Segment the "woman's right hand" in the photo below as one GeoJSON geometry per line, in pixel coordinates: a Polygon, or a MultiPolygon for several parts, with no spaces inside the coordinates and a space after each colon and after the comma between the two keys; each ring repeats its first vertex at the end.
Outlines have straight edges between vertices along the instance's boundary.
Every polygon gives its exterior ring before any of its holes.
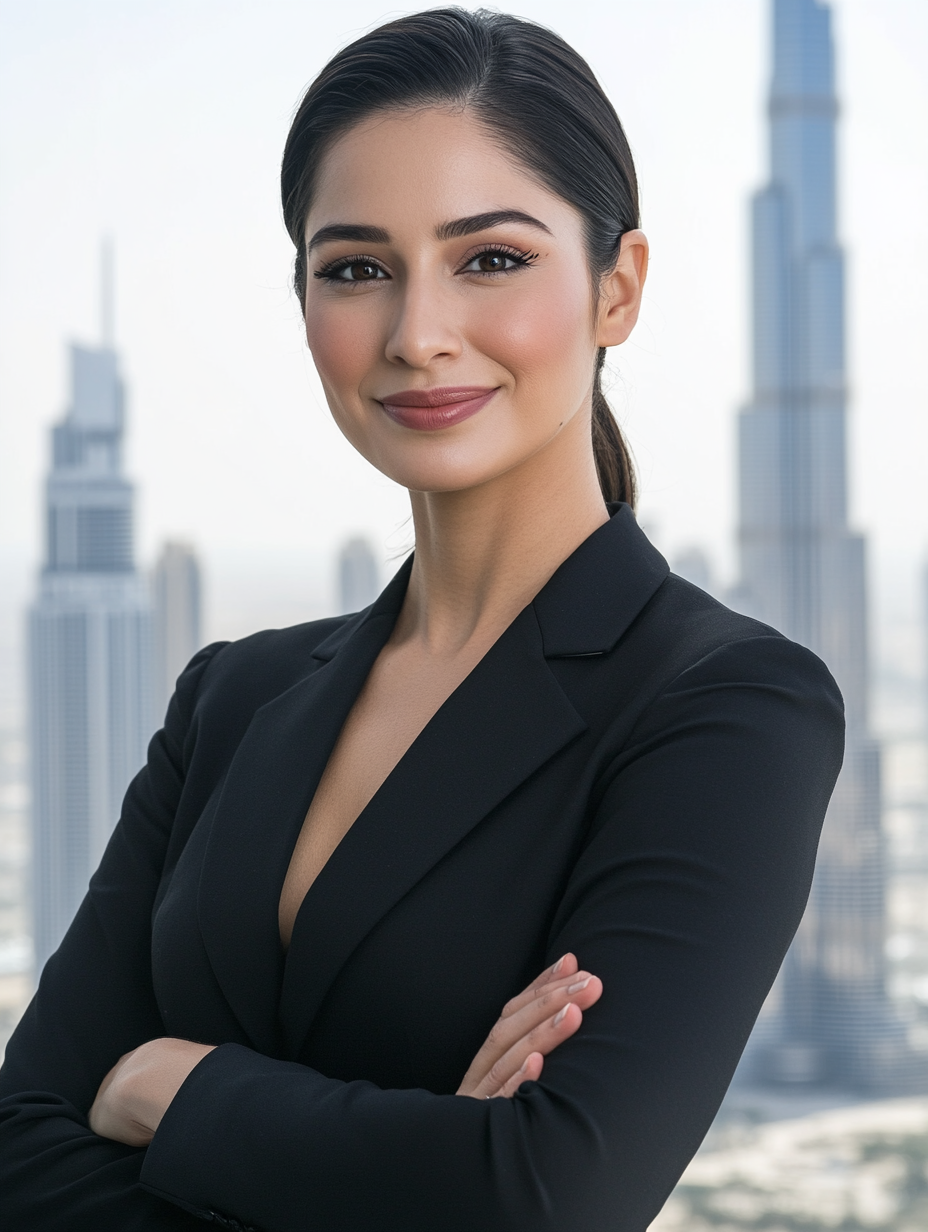
{"type": "Polygon", "coordinates": [[[598,977],[579,970],[575,956],[569,952],[505,1006],[499,1019],[471,1064],[456,1094],[480,1099],[500,1097],[511,1098],[523,1082],[538,1080],[543,1067],[544,1057],[575,1033],[581,1024],[584,1010],[588,1009],[601,997],[603,986],[598,977]]]}

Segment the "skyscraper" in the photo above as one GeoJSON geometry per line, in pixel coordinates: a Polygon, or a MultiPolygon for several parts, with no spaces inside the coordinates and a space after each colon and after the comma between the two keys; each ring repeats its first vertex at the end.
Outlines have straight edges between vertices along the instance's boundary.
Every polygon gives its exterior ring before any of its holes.
{"type": "Polygon", "coordinates": [[[817,652],[831,668],[844,694],[847,718],[847,756],[826,820],[810,904],[779,981],[775,1032],[757,1058],[768,1078],[792,1081],[835,1082],[876,1089],[898,1084],[915,1063],[885,993],[883,840],[881,830],[879,749],[869,733],[865,542],[848,526],[846,441],[845,276],[836,218],[836,125],[838,118],[830,8],[819,0],[773,0],[773,74],[769,101],[770,179],[753,199],[753,397],[739,421],[741,593],[745,609],[817,652]]]}
{"type": "Polygon", "coordinates": [[[370,605],[379,593],[379,571],[376,558],[369,541],[362,537],[356,537],[346,541],[341,548],[338,559],[338,576],[340,609],[342,613],[356,612],[370,605]]]}
{"type": "Polygon", "coordinates": [[[153,687],[156,713],[160,720],[163,716],[178,676],[202,644],[201,627],[201,571],[196,554],[188,544],[167,541],[163,546],[152,573],[153,627],[153,687]]]}
{"type": "Polygon", "coordinates": [[[37,972],[57,946],[74,913],[119,814],[122,794],[144,760],[147,740],[152,731],[150,610],[146,585],[133,565],[133,488],[122,475],[121,452],[124,422],[124,391],[112,338],[112,312],[108,272],[104,269],[103,340],[98,349],[72,345],[70,406],[52,432],[52,462],[46,485],[45,557],[29,619],[29,681],[33,807],[33,916],[37,972]]]}
{"type": "Polygon", "coordinates": [[[923,642],[923,729],[926,739],[928,739],[928,560],[922,567],[921,582],[921,610],[923,642]]]}

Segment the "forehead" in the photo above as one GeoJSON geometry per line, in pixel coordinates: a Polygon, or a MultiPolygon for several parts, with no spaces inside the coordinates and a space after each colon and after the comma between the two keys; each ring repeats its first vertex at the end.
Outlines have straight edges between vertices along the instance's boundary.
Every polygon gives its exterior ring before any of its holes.
{"type": "Polygon", "coordinates": [[[326,154],[321,165],[306,229],[334,220],[369,223],[395,229],[400,221],[411,227],[420,223],[432,228],[439,222],[498,209],[517,209],[543,219],[552,232],[580,230],[580,219],[574,208],[549,190],[470,112],[462,108],[433,107],[379,113],[359,123],[337,140],[326,154]]]}

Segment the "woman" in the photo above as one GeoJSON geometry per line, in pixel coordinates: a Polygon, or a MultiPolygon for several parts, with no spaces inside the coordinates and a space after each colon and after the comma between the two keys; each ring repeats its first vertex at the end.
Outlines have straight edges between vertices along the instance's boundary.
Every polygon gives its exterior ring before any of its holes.
{"type": "Polygon", "coordinates": [[[208,647],[187,668],[85,901],[9,1047],[3,1078],[3,1180],[8,1228],[113,1230],[222,1227],[333,1232],[646,1229],[708,1128],[806,903],[820,825],[842,756],[841,696],[816,657],[674,577],[634,523],[632,465],[598,384],[605,348],[626,340],[637,317],[647,265],[631,158],[619,121],[585,63],[553,33],[509,17],[448,9],[393,21],[339,52],[306,94],[288,138],[281,182],[308,342],[335,420],[355,449],[410,491],[417,551],[367,612],[208,647]]]}

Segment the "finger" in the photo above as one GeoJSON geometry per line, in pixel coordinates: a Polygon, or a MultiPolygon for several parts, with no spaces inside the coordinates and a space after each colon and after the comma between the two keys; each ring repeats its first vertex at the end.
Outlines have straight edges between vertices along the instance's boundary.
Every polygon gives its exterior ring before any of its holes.
{"type": "Polygon", "coordinates": [[[542,999],[553,990],[569,986],[589,977],[591,972],[577,969],[576,959],[571,955],[572,962],[568,966],[568,973],[562,973],[557,977],[536,981],[506,1004],[501,1014],[501,1018],[505,1019],[521,1011],[526,1007],[542,999]]]}
{"type": "Polygon", "coordinates": [[[597,1001],[602,993],[602,982],[596,977],[582,972],[573,977],[566,977],[558,984],[546,990],[539,990],[539,995],[507,1018],[500,1018],[492,1029],[487,1039],[475,1057],[459,1089],[461,1094],[471,1094],[483,1081],[486,1076],[510,1050],[547,1019],[552,1017],[569,1002],[577,1004],[581,1010],[587,1009],[597,1001]]]}
{"type": "Polygon", "coordinates": [[[547,1019],[518,1041],[492,1068],[473,1093],[477,1097],[492,1097],[502,1090],[513,1077],[517,1077],[523,1065],[532,1053],[537,1052],[545,1057],[579,1030],[584,1015],[577,1005],[568,1002],[556,1015],[547,1019]]]}
{"type": "Polygon", "coordinates": [[[536,978],[529,987],[530,988],[543,985],[553,979],[574,974],[577,970],[579,965],[576,956],[571,952],[567,952],[536,978]]]}
{"type": "Polygon", "coordinates": [[[587,1009],[597,1001],[602,993],[602,980],[588,972],[580,971],[553,984],[538,990],[533,998],[505,1018],[501,1018],[492,1034],[498,1043],[507,1047],[559,1010],[569,1001],[576,1003],[583,1009],[587,1009]]]}
{"type": "Polygon", "coordinates": [[[492,1098],[512,1098],[524,1082],[537,1081],[540,1077],[544,1064],[544,1058],[540,1052],[532,1052],[520,1068],[518,1072],[509,1079],[492,1098]]]}
{"type": "Polygon", "coordinates": [[[568,952],[543,972],[519,994],[510,1000],[504,1008],[502,1013],[504,1017],[518,1009],[532,1000],[539,990],[544,988],[560,979],[568,978],[577,973],[579,966],[577,959],[573,953],[568,952]]]}

